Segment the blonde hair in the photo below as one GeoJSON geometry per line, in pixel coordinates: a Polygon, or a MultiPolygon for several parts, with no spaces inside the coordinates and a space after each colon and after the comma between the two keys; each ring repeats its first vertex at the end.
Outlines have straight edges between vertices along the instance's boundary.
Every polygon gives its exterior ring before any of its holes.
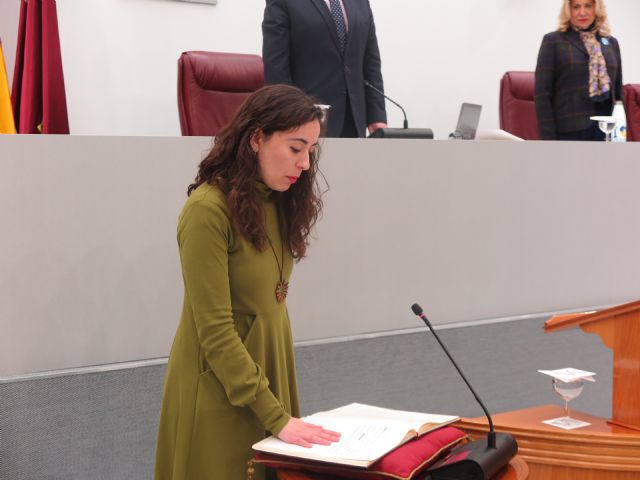
{"type": "MultiPolygon", "coordinates": [[[[597,32],[602,36],[607,37],[611,35],[611,32],[608,20],[607,10],[603,0],[593,0],[595,4],[595,12],[596,16],[595,25],[595,31],[597,32]]],[[[566,31],[572,28],[571,23],[571,0],[563,0],[563,5],[562,5],[559,17],[558,31],[566,31]]]]}

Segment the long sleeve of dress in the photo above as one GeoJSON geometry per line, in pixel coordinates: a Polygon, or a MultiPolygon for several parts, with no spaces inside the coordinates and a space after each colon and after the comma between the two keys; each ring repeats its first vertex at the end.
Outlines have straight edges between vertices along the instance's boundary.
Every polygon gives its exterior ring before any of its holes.
{"type": "Polygon", "coordinates": [[[249,406],[265,429],[277,435],[290,418],[282,404],[270,390],[267,378],[248,352],[234,327],[234,323],[229,282],[228,257],[229,247],[233,233],[228,215],[221,206],[209,201],[200,201],[192,204],[183,214],[178,229],[178,240],[184,280],[188,299],[192,308],[200,346],[209,367],[223,386],[229,401],[234,406],[249,406]]]}

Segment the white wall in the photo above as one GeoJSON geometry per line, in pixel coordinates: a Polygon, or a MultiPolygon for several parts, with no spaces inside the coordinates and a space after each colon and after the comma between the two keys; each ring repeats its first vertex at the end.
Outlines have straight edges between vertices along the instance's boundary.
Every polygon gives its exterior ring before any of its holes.
{"type": "MultiPolygon", "coordinates": [[[[261,21],[265,0],[222,0],[215,6],[163,0],[57,0],[71,132],[77,134],[122,135],[180,135],[176,99],[176,61],[182,51],[195,49],[259,54],[261,50],[261,21]]],[[[370,0],[376,18],[387,93],[406,107],[411,126],[434,128],[437,137],[443,138],[454,128],[460,103],[467,100],[485,105],[480,129],[498,128],[498,81],[506,70],[533,70],[542,34],[555,29],[560,0],[370,0]]],[[[626,83],[640,83],[640,57],[633,47],[640,43],[640,33],[635,26],[640,15],[640,2],[633,0],[607,0],[614,34],[621,40],[626,83]]],[[[18,16],[17,0],[0,0],[0,34],[3,38],[10,72],[12,72],[18,16]]],[[[401,123],[400,114],[389,104],[390,122],[398,127],[401,123]]]]}

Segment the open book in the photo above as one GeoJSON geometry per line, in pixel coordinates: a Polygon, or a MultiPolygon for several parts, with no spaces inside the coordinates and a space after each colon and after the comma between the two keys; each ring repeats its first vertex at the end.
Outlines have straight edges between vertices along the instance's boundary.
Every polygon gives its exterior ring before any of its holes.
{"type": "Polygon", "coordinates": [[[328,446],[317,445],[307,448],[286,443],[273,436],[265,439],[253,445],[253,450],[280,455],[331,463],[361,467],[367,467],[389,452],[410,440],[440,427],[459,420],[458,416],[429,414],[394,410],[355,403],[325,412],[320,412],[304,418],[306,422],[315,424],[342,433],[340,441],[328,446]]]}

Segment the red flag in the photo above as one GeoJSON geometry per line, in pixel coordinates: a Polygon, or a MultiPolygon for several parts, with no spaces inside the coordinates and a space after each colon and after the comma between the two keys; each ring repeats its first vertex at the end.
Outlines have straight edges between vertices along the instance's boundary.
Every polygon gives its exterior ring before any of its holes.
{"type": "Polygon", "coordinates": [[[23,0],[21,6],[17,49],[15,62],[12,95],[13,110],[18,133],[35,133],[68,134],[69,130],[56,9],[56,0],[23,0]]]}

